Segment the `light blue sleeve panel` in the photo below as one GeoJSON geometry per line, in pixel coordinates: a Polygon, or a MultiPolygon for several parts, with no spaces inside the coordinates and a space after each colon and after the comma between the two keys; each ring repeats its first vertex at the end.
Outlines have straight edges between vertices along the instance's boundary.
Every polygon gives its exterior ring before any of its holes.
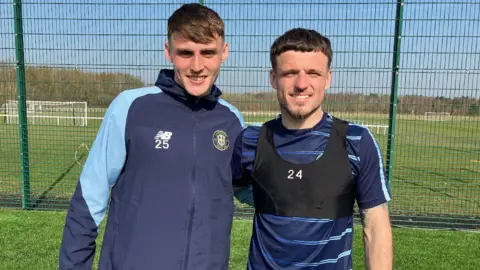
{"type": "MultiPolygon", "coordinates": [[[[253,197],[252,188],[251,183],[244,187],[235,186],[236,178],[241,177],[239,174],[241,174],[239,169],[237,169],[241,167],[241,145],[236,145],[243,140],[241,138],[243,133],[244,132],[240,132],[239,137],[236,138],[235,149],[233,153],[232,164],[232,173],[234,188],[234,196],[242,203],[246,203],[253,207],[253,197]]],[[[242,130],[244,130],[246,126],[243,116],[239,110],[234,106],[223,99],[219,99],[220,104],[227,107],[231,112],[235,114],[239,121],[241,126],[242,130]]]]}
{"type": "Polygon", "coordinates": [[[108,205],[110,193],[110,188],[114,186],[124,166],[126,158],[125,129],[129,109],[134,100],[142,96],[149,94],[159,93],[162,91],[157,87],[147,87],[131,90],[127,90],[119,94],[112,102],[108,108],[92,146],[90,152],[80,176],[80,183],[84,200],[88,207],[90,213],[98,228],[104,217],[108,205]]]}
{"type": "Polygon", "coordinates": [[[245,128],[245,122],[243,116],[239,110],[234,106],[226,101],[222,99],[219,99],[218,102],[222,105],[228,108],[231,112],[235,114],[239,121],[242,128],[242,129],[245,128]]]}

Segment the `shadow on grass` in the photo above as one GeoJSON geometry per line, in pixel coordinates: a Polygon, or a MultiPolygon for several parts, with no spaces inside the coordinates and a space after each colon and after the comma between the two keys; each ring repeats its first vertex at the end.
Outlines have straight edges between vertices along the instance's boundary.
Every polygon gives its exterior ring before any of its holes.
{"type": "Polygon", "coordinates": [[[442,173],[424,169],[420,169],[412,167],[405,166],[401,166],[402,168],[413,171],[418,172],[420,172],[437,176],[445,178],[449,180],[452,180],[460,182],[466,184],[468,184],[472,181],[468,181],[468,180],[456,177],[452,177],[449,175],[442,173]]]}
{"type": "Polygon", "coordinates": [[[472,148],[466,149],[466,146],[465,148],[461,148],[448,146],[430,146],[433,148],[445,150],[445,152],[448,151],[458,152],[464,154],[474,154],[478,153],[479,149],[472,148]]]}
{"type": "Polygon", "coordinates": [[[442,191],[442,189],[431,187],[424,185],[421,184],[416,181],[409,180],[405,178],[397,176],[394,176],[394,179],[399,180],[405,183],[413,185],[424,189],[429,190],[440,195],[447,196],[445,197],[453,198],[457,201],[462,201],[473,204],[480,208],[480,203],[477,203],[479,202],[473,200],[463,199],[458,196],[452,195],[446,192],[442,191]]]}
{"type": "MultiPolygon", "coordinates": [[[[77,161],[75,161],[50,185],[38,198],[31,206],[32,209],[35,209],[39,207],[44,201],[47,197],[48,195],[55,187],[57,185],[64,179],[66,175],[68,175],[73,168],[77,165],[77,161]]],[[[85,155],[86,154],[81,154],[78,160],[82,160],[85,155]]]]}
{"type": "Polygon", "coordinates": [[[463,171],[476,174],[480,173],[480,171],[466,168],[460,168],[460,171],[463,171]]]}

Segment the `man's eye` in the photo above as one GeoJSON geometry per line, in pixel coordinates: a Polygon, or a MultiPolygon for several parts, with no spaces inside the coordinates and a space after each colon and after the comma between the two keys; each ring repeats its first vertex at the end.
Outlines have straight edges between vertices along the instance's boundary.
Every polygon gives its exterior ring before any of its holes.
{"type": "Polygon", "coordinates": [[[179,56],[184,57],[191,57],[193,54],[189,52],[181,52],[180,51],[179,56]]]}
{"type": "Polygon", "coordinates": [[[211,51],[207,51],[202,54],[207,57],[211,57],[215,55],[215,52],[211,51]]]}

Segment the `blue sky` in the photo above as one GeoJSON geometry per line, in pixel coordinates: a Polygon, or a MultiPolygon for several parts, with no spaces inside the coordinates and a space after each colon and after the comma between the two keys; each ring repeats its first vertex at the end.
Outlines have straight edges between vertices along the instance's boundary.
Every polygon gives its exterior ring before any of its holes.
{"type": "MultiPolygon", "coordinates": [[[[205,4],[219,12],[225,21],[230,54],[218,81],[218,85],[226,92],[245,92],[268,91],[269,48],[274,39],[288,29],[295,27],[305,27],[315,29],[332,39],[334,54],[334,74],[331,92],[354,92],[388,94],[390,89],[394,25],[396,1],[389,0],[293,1],[278,0],[262,1],[214,1],[204,0],[205,4]]],[[[66,1],[50,0],[23,1],[26,62],[30,65],[44,65],[74,67],[95,72],[110,71],[127,72],[139,77],[147,84],[153,83],[160,68],[170,67],[163,54],[163,46],[166,39],[166,20],[179,5],[191,1],[140,0],[72,0],[66,1]]],[[[460,4],[451,4],[458,1],[418,1],[405,0],[399,95],[414,94],[450,97],[459,96],[480,97],[480,18],[480,1],[464,1],[460,4]]],[[[15,58],[13,32],[13,14],[12,1],[0,0],[0,61],[14,62],[15,58]]]]}

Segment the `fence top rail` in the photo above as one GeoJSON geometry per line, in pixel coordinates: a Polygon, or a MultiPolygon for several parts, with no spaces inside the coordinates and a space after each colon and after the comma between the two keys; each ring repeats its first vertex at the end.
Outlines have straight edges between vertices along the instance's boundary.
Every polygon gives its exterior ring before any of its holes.
{"type": "MultiPolygon", "coordinates": [[[[105,119],[102,117],[94,117],[76,116],[64,116],[46,115],[28,115],[27,118],[42,118],[61,119],[85,119],[90,120],[88,119],[96,120],[94,119],[99,120],[105,119]]],[[[0,114],[0,117],[18,117],[18,115],[16,114],[0,114]]]]}

